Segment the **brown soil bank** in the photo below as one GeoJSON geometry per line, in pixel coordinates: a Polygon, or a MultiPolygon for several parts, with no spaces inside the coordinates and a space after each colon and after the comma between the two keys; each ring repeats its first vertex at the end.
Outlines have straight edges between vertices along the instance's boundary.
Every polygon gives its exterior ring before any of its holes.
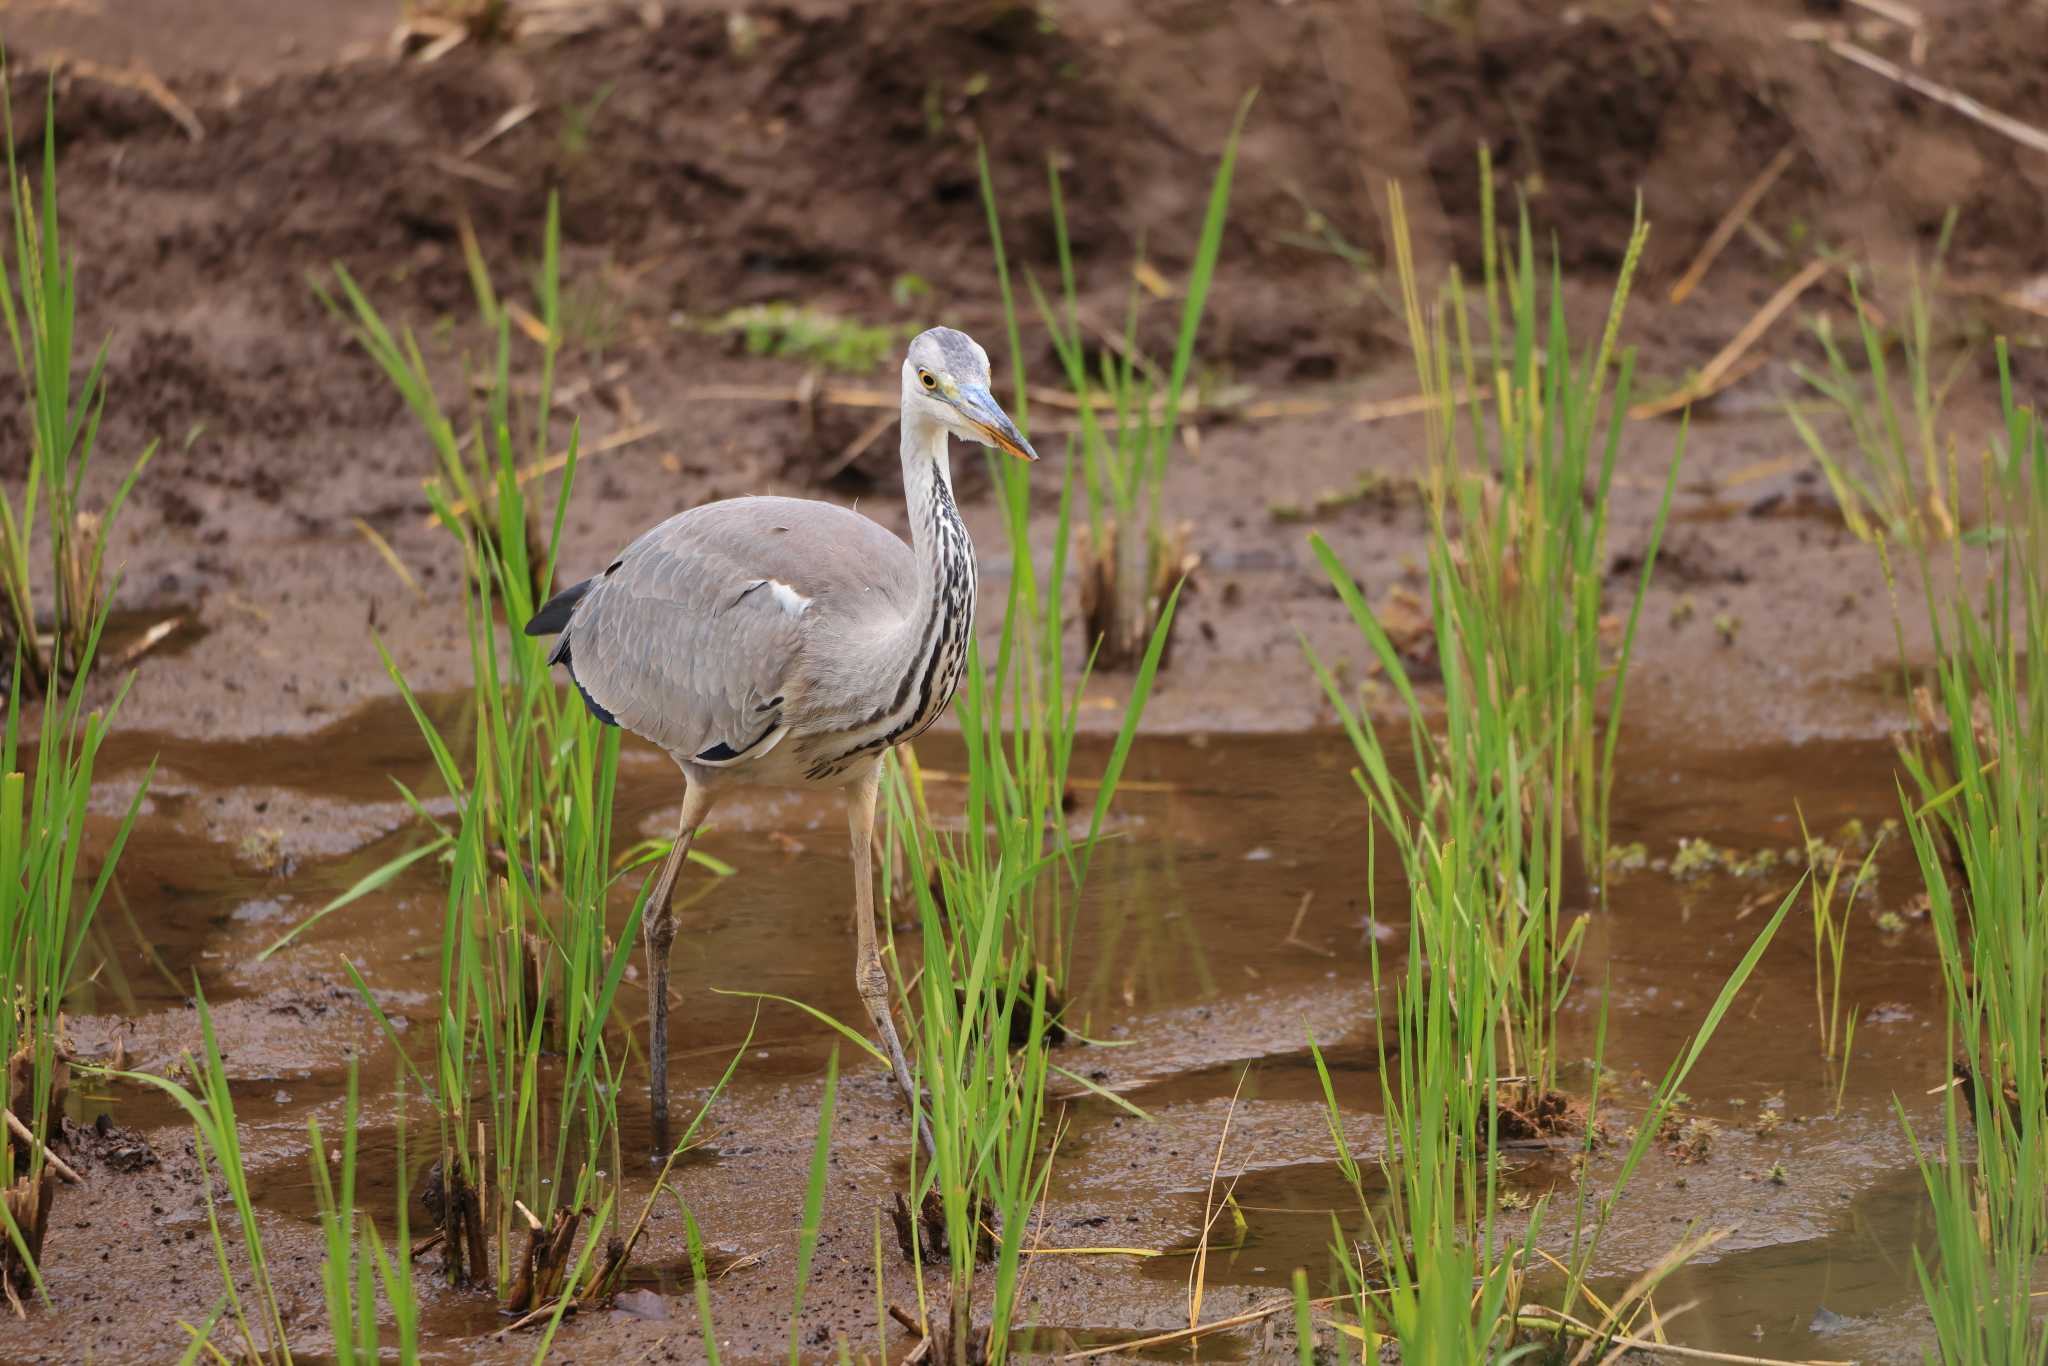
{"type": "MultiPolygon", "coordinates": [[[[1216,153],[1242,93],[1258,86],[1200,371],[1215,386],[1406,385],[1382,275],[1381,187],[1390,175],[1409,182],[1425,253],[1472,262],[1479,141],[1589,285],[1617,258],[1639,191],[1654,230],[1631,338],[1646,348],[1644,373],[1670,382],[1714,352],[1817,241],[1895,255],[1927,240],[1950,204],[1962,211],[1954,264],[1987,295],[2020,287],[2046,264],[2042,158],[1786,32],[1816,18],[1793,5],[1564,11],[1488,4],[1472,31],[1430,22],[1399,6],[1112,5],[1057,11],[975,4],[637,10],[550,45],[460,48],[430,65],[372,56],[312,69],[304,41],[243,25],[244,38],[121,54],[159,65],[206,133],[195,141],[147,94],[90,74],[67,76],[59,107],[64,185],[89,335],[112,332],[114,391],[102,444],[116,454],[167,441],[122,528],[126,605],[188,618],[184,640],[211,633],[184,690],[141,689],[144,720],[248,734],[320,718],[375,675],[334,633],[377,614],[428,672],[448,663],[445,612],[420,613],[352,526],[361,517],[434,583],[447,549],[418,526],[423,452],[396,397],[315,301],[306,277],[338,260],[427,334],[469,312],[457,234],[465,216],[512,279],[532,260],[547,192],[562,194],[579,349],[566,384],[590,440],[646,417],[659,431],[586,483],[571,553],[599,556],[658,509],[749,489],[802,487],[864,427],[867,415],[694,400],[740,368],[732,343],[692,325],[736,305],[784,299],[878,321],[947,319],[1000,338],[974,149],[986,142],[1014,261],[1044,281],[1055,272],[1045,165],[1059,165],[1090,331],[1114,332],[1140,249],[1170,283],[1183,273],[1216,153]],[[1792,166],[1692,300],[1667,309],[1661,294],[1760,166],[1789,146],[1792,166]]],[[[1276,612],[1194,611],[1223,658],[1295,670],[1294,632],[1337,623],[1297,547],[1256,502],[1304,502],[1369,468],[1408,469],[1413,430],[1323,418],[1219,430],[1175,478],[1212,565],[1247,567],[1233,593],[1276,598],[1276,612]]],[[[2025,119],[2048,122],[2048,92],[2026,54],[2046,20],[2028,6],[1957,6],[1930,19],[1924,71],[2025,119]]],[[[1383,580],[1411,526],[1355,526],[1356,511],[1331,518],[1369,580],[1383,580]]],[[[9,28],[17,69],[32,74],[70,11],[27,11],[9,28]]],[[[893,477],[884,438],[838,484],[841,494],[893,477]]],[[[1163,354],[1177,301],[1145,299],[1140,338],[1163,354]]],[[[1783,450],[1776,432],[1734,438],[1730,470],[1783,450]]],[[[0,409],[0,469],[23,459],[18,407],[0,409]]],[[[17,94],[16,130],[36,129],[42,81],[26,75],[17,94]]],[[[1850,28],[1849,36],[1904,61],[1907,35],[1850,28]]],[[[1051,351],[1034,327],[1024,343],[1033,376],[1053,374],[1051,351]]],[[[1718,535],[1726,563],[1753,562],[1740,528],[1718,535]]],[[[1771,366],[1742,390],[1765,397],[1792,382],[1771,366]]],[[[1760,354],[1797,348],[1789,322],[1760,354]]]]}

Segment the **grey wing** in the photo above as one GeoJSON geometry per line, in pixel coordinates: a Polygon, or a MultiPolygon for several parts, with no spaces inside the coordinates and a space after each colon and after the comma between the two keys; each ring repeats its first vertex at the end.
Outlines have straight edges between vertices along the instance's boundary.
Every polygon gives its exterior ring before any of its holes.
{"type": "Polygon", "coordinates": [[[707,505],[673,517],[633,543],[579,601],[565,631],[574,679],[587,696],[620,724],[676,755],[707,764],[733,763],[765,755],[783,737],[785,712],[803,681],[802,656],[808,627],[853,608],[873,609],[895,601],[908,548],[881,526],[841,508],[800,500],[754,498],[707,505]]]}

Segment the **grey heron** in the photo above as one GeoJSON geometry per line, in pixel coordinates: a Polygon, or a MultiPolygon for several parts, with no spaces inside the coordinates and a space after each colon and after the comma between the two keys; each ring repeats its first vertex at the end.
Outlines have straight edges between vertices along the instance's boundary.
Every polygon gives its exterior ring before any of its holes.
{"type": "Polygon", "coordinates": [[[559,635],[548,661],[563,666],[592,714],[656,743],[678,763],[686,782],[678,832],[642,916],[650,995],[650,1097],[658,1146],[666,1145],[669,958],[674,935],[671,896],[679,867],[721,790],[740,785],[838,787],[846,791],[855,891],[856,987],[912,1108],[914,1082],[896,1030],[874,924],[871,846],[882,755],[930,727],[957,690],[972,635],[977,587],[973,549],[952,495],[948,437],[956,436],[1035,461],[1036,453],[992,396],[987,352],[963,332],[935,327],[912,340],[901,368],[901,464],[911,531],[910,545],[867,517],[827,502],[765,496],[734,498],[680,512],[633,541],[602,573],[558,592],[526,625],[528,635],[559,635]]]}

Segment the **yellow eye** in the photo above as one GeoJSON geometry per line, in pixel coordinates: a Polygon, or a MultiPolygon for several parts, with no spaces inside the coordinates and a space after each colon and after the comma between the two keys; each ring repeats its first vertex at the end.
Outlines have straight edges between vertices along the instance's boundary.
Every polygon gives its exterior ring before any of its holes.
{"type": "Polygon", "coordinates": [[[932,373],[926,370],[919,370],[919,376],[920,382],[926,390],[934,390],[937,386],[937,379],[932,373]]]}

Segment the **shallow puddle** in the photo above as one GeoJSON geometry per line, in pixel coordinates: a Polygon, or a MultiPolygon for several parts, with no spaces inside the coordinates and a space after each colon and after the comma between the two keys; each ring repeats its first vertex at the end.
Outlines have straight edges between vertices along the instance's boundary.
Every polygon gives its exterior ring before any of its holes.
{"type": "MultiPolygon", "coordinates": [[[[1218,1232],[1205,1272],[1211,1286],[1285,1287],[1296,1265],[1326,1283],[1333,1225],[1360,1234],[1353,1195],[1337,1176],[1309,1036],[1325,1050],[1352,1145],[1368,1160],[1379,1152],[1379,1055],[1366,951],[1376,932],[1389,969],[1406,949],[1405,898],[1383,859],[1375,930],[1361,802],[1341,736],[1166,738],[1139,745],[1089,882],[1073,958],[1070,1024],[1113,1047],[1066,1046],[1055,1059],[1146,1109],[1143,1123],[1074,1088],[1046,1214],[1048,1244],[1147,1246],[1139,1278],[1169,1310],[1181,1298],[1214,1169],[1243,1212],[1243,1229],[1218,1232]]],[[[1709,1155],[1686,1165],[1656,1151],[1618,1206],[1601,1261],[1617,1290],[1698,1224],[1730,1232],[1672,1280],[1659,1303],[1694,1305],[1671,1327],[1674,1340],[1739,1353],[1879,1360],[1916,1357],[1924,1332],[1911,1270],[1924,1205],[1892,1104],[1931,1124],[1944,1065],[1937,973],[1925,924],[1880,931],[1877,913],[1906,911],[1919,884],[1902,840],[1881,852],[1876,890],[1853,916],[1844,998],[1862,1011],[1845,1083],[1819,1059],[1810,922],[1801,902],[1689,1082],[1687,1110],[1719,1126],[1709,1155]]],[[[133,771],[153,753],[173,779],[165,820],[144,824],[95,938],[103,969],[79,1007],[142,1017],[129,1048],[148,1064],[149,1018],[184,1016],[194,974],[210,997],[317,1030],[322,1010],[350,1020],[348,1041],[295,1063],[290,1036],[255,1057],[230,1058],[245,1119],[267,1136],[251,1144],[256,1200],[272,1214],[309,1221],[314,1209],[302,1153],[307,1118],[336,1133],[348,1052],[364,1054],[364,1113],[388,1117],[395,1071],[387,1046],[326,992],[348,958],[401,1029],[430,1037],[443,887],[427,863],[328,919],[293,949],[257,965],[262,947],[419,836],[386,815],[376,837],[346,853],[265,867],[261,850],[196,839],[180,813],[230,788],[287,788],[388,809],[392,777],[423,785],[426,765],[402,708],[383,703],[304,738],[232,746],[130,735],[108,765],[133,771]]],[[[784,994],[856,1022],[844,816],[835,798],[769,793],[721,806],[701,846],[739,869],[730,879],[687,873],[675,957],[678,1105],[692,1107],[724,1068],[757,1016],[753,1002],[710,987],[784,994]]],[[[1686,882],[1649,867],[1617,877],[1590,916],[1566,1026],[1567,1055],[1591,1059],[1601,1005],[1609,1011],[1605,1093],[1617,1131],[1629,1122],[1795,877],[1783,866],[1751,879],[1714,873],[1686,882]]],[[[1865,744],[1690,749],[1627,745],[1613,837],[1669,860],[1683,836],[1746,852],[1799,845],[1798,808],[1816,834],[1859,820],[1872,831],[1897,809],[1890,750],[1865,744]]],[[[756,1141],[734,1115],[816,1084],[834,1036],[799,1012],[768,1006],[698,1166],[742,1160],[756,1141]]],[[[633,747],[622,764],[621,836],[666,835],[680,784],[665,758],[633,747]]],[[[1574,1192],[1561,1157],[1510,1152],[1507,1185],[1552,1200],[1545,1245],[1568,1245],[1574,1192]]],[[[386,1124],[361,1132],[364,1203],[387,1211],[395,1195],[395,1132],[386,1124]]],[[[1132,1324],[1074,1324],[1050,1295],[1037,1346],[1081,1347],[1132,1336],[1132,1324]]],[[[107,1103],[119,1121],[144,1129],[177,1123],[161,1097],[118,1087],[107,1103]]],[[[438,1296],[428,1308],[434,1328],[465,1336],[497,1329],[464,1297],[438,1296]]],[[[920,747],[943,812],[958,749],[943,737],[920,747]]],[[[632,1134],[648,1127],[637,1052],[621,1112],[632,1134]]],[[[757,1218],[779,1225],[793,1218],[794,1191],[769,1182],[757,1218]]],[[[619,1026],[637,1035],[646,1010],[636,970],[621,994],[619,1026]]],[[[651,1263],[639,1279],[668,1295],[687,1284],[687,1268],[651,1263]]],[[[432,1138],[418,1110],[409,1163],[417,1190],[432,1138]]],[[[1226,1358],[1249,1348],[1241,1338],[1203,1349],[1226,1358]]],[[[1088,745],[1075,771],[1095,772],[1101,749],[1088,745]]],[[[635,1173],[627,1200],[636,1209],[647,1181],[635,1173]]]]}

